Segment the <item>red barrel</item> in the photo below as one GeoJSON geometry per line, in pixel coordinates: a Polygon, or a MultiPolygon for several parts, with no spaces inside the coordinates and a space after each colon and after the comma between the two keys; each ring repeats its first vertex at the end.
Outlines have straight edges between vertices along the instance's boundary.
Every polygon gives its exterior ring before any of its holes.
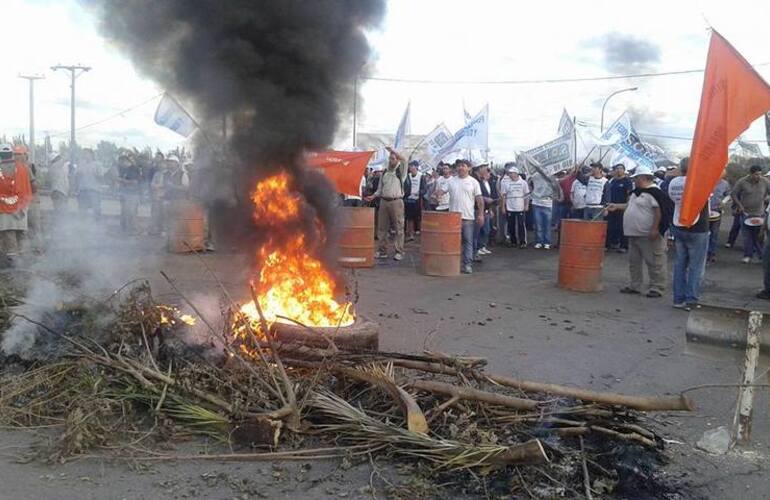
{"type": "Polygon", "coordinates": [[[461,252],[461,214],[456,212],[440,212],[431,211],[422,213],[421,232],[421,272],[430,276],[456,276],[460,274],[461,252]]]}
{"type": "Polygon", "coordinates": [[[607,224],[603,221],[589,221],[570,219],[562,219],[561,226],[558,283],[560,287],[570,290],[584,292],[597,292],[602,290],[602,273],[607,224]]]}
{"type": "Polygon", "coordinates": [[[375,209],[371,207],[341,207],[342,223],[342,231],[340,239],[340,255],[337,262],[343,267],[354,268],[374,267],[374,215],[375,209]]]}

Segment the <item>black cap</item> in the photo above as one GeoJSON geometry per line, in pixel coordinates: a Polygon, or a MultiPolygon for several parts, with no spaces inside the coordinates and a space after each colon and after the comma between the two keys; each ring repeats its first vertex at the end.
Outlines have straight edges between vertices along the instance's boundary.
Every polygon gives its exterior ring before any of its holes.
{"type": "Polygon", "coordinates": [[[752,173],[760,172],[762,171],[762,167],[758,165],[752,165],[749,170],[751,174],[752,173]]]}
{"type": "Polygon", "coordinates": [[[413,160],[408,163],[408,166],[418,166],[418,168],[420,164],[418,160],[413,160]]]}

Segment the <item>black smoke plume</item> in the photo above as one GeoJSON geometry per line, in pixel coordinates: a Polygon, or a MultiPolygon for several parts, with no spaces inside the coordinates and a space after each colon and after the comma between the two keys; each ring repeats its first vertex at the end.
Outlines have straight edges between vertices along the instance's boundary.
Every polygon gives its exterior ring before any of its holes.
{"type": "Polygon", "coordinates": [[[96,11],[103,34],[129,56],[138,69],[190,107],[208,130],[221,130],[222,117],[227,116],[228,131],[226,153],[222,155],[199,134],[197,159],[206,158],[202,186],[204,197],[212,204],[217,204],[219,218],[245,225],[229,232],[240,234],[251,232],[249,192],[257,180],[279,170],[290,171],[309,203],[304,223],[309,229],[317,216],[330,227],[332,218],[330,206],[333,192],[321,175],[304,172],[302,158],[304,151],[323,149],[331,144],[346,102],[352,102],[354,80],[369,59],[370,49],[364,32],[379,25],[385,11],[385,0],[81,0],[96,11]],[[234,199],[240,201],[239,207],[228,207],[234,199]]]}
{"type": "Polygon", "coordinates": [[[635,36],[613,32],[587,41],[586,46],[600,49],[603,53],[604,65],[609,72],[620,74],[627,74],[648,71],[654,68],[656,64],[660,62],[661,52],[659,46],[652,42],[635,36]]]}

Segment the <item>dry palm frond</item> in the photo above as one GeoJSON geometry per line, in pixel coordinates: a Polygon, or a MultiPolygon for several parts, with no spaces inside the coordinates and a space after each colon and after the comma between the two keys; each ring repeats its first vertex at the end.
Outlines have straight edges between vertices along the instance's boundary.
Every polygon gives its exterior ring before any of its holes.
{"type": "Polygon", "coordinates": [[[504,465],[514,463],[537,463],[549,460],[538,440],[534,440],[517,446],[475,445],[444,439],[431,437],[425,434],[412,432],[375,419],[333,393],[323,392],[316,394],[310,404],[325,417],[337,423],[325,423],[318,426],[321,430],[336,433],[351,441],[372,444],[376,443],[388,445],[394,452],[403,455],[427,460],[434,463],[441,469],[462,469],[493,465],[504,465]]]}

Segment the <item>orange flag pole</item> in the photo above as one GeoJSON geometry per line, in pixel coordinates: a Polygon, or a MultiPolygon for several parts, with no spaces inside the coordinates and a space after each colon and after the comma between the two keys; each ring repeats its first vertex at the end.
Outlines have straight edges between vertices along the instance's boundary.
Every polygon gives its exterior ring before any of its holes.
{"type": "Polygon", "coordinates": [[[728,161],[728,146],[756,119],[770,109],[770,87],[733,46],[716,31],[712,29],[699,112],[691,152],[679,223],[685,226],[691,226],[707,202],[728,161]]]}

